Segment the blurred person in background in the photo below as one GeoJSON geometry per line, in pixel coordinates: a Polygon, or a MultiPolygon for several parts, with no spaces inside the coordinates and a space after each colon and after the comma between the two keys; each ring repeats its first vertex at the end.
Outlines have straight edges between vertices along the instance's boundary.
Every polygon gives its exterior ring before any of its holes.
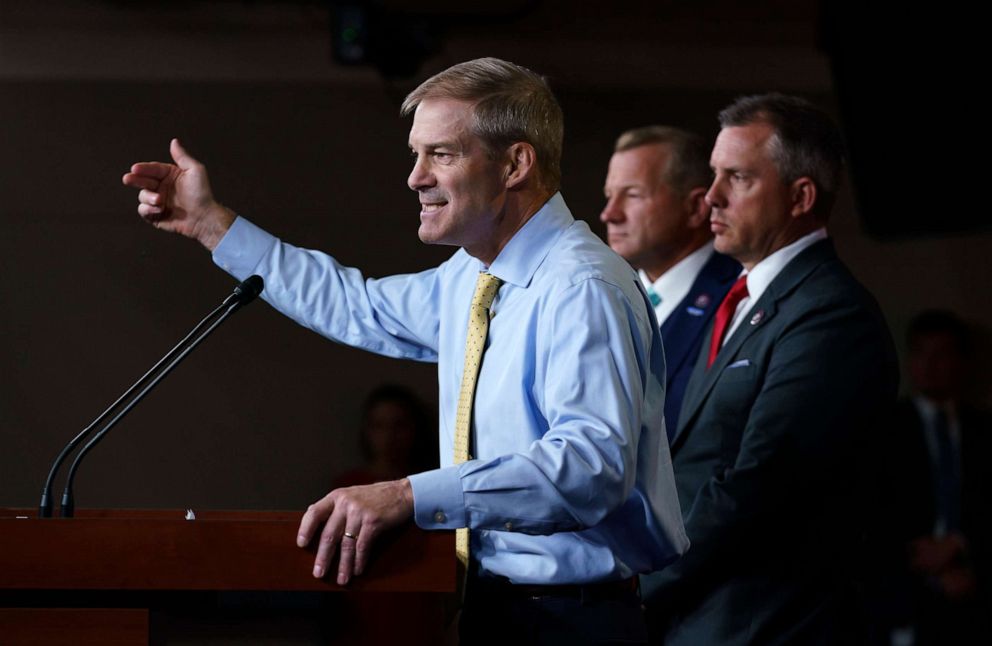
{"type": "Polygon", "coordinates": [[[412,473],[417,473],[438,467],[438,453],[436,432],[424,404],[416,394],[407,388],[396,384],[383,384],[372,390],[363,402],[359,442],[365,466],[350,470],[333,480],[333,489],[398,479],[412,473]]]}
{"type": "Polygon", "coordinates": [[[987,464],[992,446],[990,416],[968,402],[964,394],[970,380],[971,335],[968,325],[951,311],[930,309],[913,318],[907,330],[907,369],[911,390],[910,396],[899,402],[893,414],[884,482],[891,488],[887,495],[893,535],[890,545],[891,570],[884,591],[887,630],[881,630],[881,642],[895,645],[990,644],[988,572],[990,482],[987,464]]]}

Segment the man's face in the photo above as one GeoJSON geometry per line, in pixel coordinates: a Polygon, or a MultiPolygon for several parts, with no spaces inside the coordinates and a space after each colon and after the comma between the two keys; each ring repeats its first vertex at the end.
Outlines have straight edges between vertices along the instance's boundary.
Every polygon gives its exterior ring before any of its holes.
{"type": "Polygon", "coordinates": [[[653,143],[614,153],[610,161],[604,191],[607,201],[599,219],[606,224],[608,245],[636,268],[645,269],[666,261],[666,256],[673,250],[678,250],[690,234],[686,201],[664,179],[670,156],[668,144],[653,143]]]}
{"type": "Polygon", "coordinates": [[[788,230],[792,220],[791,212],[790,187],[784,183],[772,159],[770,144],[775,132],[767,123],[758,122],[747,125],[723,128],[718,136],[710,159],[716,177],[705,198],[711,209],[710,221],[717,251],[733,257],[749,269],[755,264],[789,242],[788,230]]]}
{"type": "Polygon", "coordinates": [[[448,99],[425,99],[416,110],[409,138],[409,146],[415,158],[414,167],[408,179],[409,188],[418,192],[421,205],[419,236],[424,243],[462,246],[470,253],[475,249],[485,249],[492,241],[505,203],[506,191],[504,182],[507,163],[490,159],[482,140],[470,132],[472,116],[470,103],[448,99]]]}

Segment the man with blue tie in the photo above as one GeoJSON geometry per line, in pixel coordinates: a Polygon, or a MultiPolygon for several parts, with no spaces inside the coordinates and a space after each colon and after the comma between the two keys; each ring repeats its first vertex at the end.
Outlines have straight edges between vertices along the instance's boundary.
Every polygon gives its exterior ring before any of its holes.
{"type": "Polygon", "coordinates": [[[710,209],[703,199],[712,178],[708,160],[710,150],[701,136],[678,128],[663,126],[647,126],[624,132],[618,139],[610,162],[604,190],[607,201],[600,218],[606,224],[608,244],[637,269],[654,309],[660,327],[666,358],[666,379],[665,423],[669,438],[674,435],[684,392],[708,325],[741,268],[734,259],[714,251],[709,224],[710,209]]]}
{"type": "Polygon", "coordinates": [[[891,566],[882,608],[892,614],[884,617],[886,636],[919,646],[942,644],[989,644],[992,630],[987,611],[990,605],[988,545],[992,544],[992,526],[987,509],[992,487],[986,464],[992,450],[991,421],[988,413],[968,402],[973,346],[969,325],[950,310],[929,309],[911,319],[906,335],[907,347],[906,365],[912,396],[898,403],[889,419],[890,439],[883,472],[886,489],[886,522],[894,543],[886,545],[891,566]]]}

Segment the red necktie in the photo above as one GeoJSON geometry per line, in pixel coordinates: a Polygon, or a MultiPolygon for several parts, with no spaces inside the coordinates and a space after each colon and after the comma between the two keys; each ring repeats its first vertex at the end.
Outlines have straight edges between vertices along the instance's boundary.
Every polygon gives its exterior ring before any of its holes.
{"type": "Polygon", "coordinates": [[[711,367],[722,345],[723,338],[740,302],[748,296],[746,275],[742,275],[736,281],[720,304],[715,315],[715,320],[707,364],[707,370],[711,367]]]}

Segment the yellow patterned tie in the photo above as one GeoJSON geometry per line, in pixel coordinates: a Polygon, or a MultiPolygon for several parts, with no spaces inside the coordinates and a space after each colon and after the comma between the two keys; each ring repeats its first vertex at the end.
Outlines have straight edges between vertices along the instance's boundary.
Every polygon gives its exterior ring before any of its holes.
{"type": "MultiPolygon", "coordinates": [[[[501,284],[501,279],[487,273],[480,273],[470,308],[465,350],[463,374],[455,423],[454,454],[454,464],[461,464],[469,459],[469,440],[473,406],[477,379],[487,339],[490,315],[490,308],[501,284]]],[[[456,532],[456,556],[467,572],[469,554],[469,528],[458,528],[456,532]]]]}

